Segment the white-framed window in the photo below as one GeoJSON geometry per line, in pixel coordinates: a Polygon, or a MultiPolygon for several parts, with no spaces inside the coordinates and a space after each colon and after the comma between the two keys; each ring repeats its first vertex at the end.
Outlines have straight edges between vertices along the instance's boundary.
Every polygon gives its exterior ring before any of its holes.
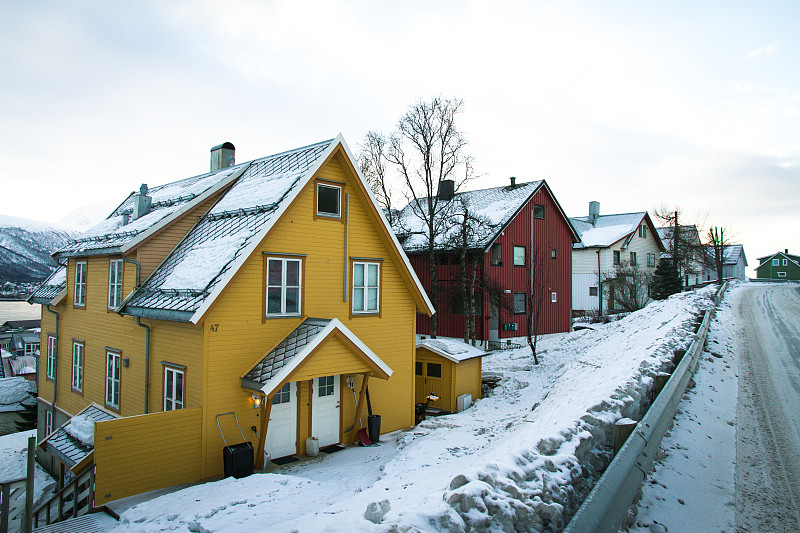
{"type": "Polygon", "coordinates": [[[630,252],[630,265],[632,266],[637,265],[637,252],[630,252]]]}
{"type": "Polygon", "coordinates": [[[639,237],[642,238],[646,238],[647,236],[647,228],[645,224],[643,224],[639,226],[639,237]]]}
{"type": "Polygon", "coordinates": [[[105,397],[105,404],[108,406],[118,410],[120,397],[120,353],[107,351],[106,356],[106,374],[105,397]]]}
{"type": "Polygon", "coordinates": [[[38,343],[26,343],[24,348],[25,348],[24,352],[26,356],[32,356],[36,354],[39,350],[40,348],[40,344],[38,343]]]}
{"type": "Polygon", "coordinates": [[[788,260],[785,258],[783,258],[782,261],[782,266],[788,266],[788,260]]]}
{"type": "Polygon", "coordinates": [[[780,266],[780,259],[778,258],[774,258],[772,261],[772,265],[775,266],[780,266]]]}
{"type": "Polygon", "coordinates": [[[109,263],[109,274],[108,297],[108,309],[116,309],[120,304],[122,300],[123,259],[112,259],[109,263]]]}
{"type": "Polygon", "coordinates": [[[298,258],[288,258],[268,257],[267,262],[266,316],[299,315],[301,310],[302,264],[302,260],[298,258]]]}
{"type": "Polygon", "coordinates": [[[55,380],[56,372],[57,341],[56,336],[48,335],[47,351],[46,374],[46,379],[53,381],[55,380]]]}
{"type": "Polygon", "coordinates": [[[86,261],[76,262],[74,290],[74,305],[79,306],[85,306],[86,281],[87,265],[86,261]]]}
{"type": "Polygon", "coordinates": [[[526,314],[526,302],[527,298],[525,293],[514,293],[513,298],[513,310],[514,314],[526,314]]]}
{"type": "Polygon", "coordinates": [[[650,267],[655,267],[656,265],[656,258],[655,254],[651,253],[647,253],[647,266],[650,267]]]}
{"type": "Polygon", "coordinates": [[[557,294],[554,290],[552,293],[551,291],[551,302],[553,303],[557,303],[557,294]]]}
{"type": "Polygon", "coordinates": [[[175,410],[184,408],[184,390],[185,374],[183,370],[169,366],[164,366],[164,411],[175,410]]]}
{"type": "Polygon", "coordinates": [[[317,215],[321,216],[341,218],[341,187],[336,185],[325,183],[317,183],[316,196],[316,211],[317,215]]]}
{"type": "Polygon", "coordinates": [[[526,266],[526,248],[523,246],[513,246],[513,262],[514,266],[526,266]]]}
{"type": "Polygon", "coordinates": [[[372,262],[353,262],[353,286],[352,307],[353,313],[377,313],[380,309],[380,264],[372,262]]]}
{"type": "Polygon", "coordinates": [[[73,342],[72,357],[72,379],[71,384],[72,390],[79,392],[83,392],[82,391],[84,360],[84,352],[85,348],[83,342],[73,342]]]}
{"type": "Polygon", "coordinates": [[[557,259],[557,250],[556,248],[552,248],[551,251],[551,259],[557,259]]]}
{"type": "Polygon", "coordinates": [[[50,435],[53,431],[53,414],[52,410],[45,410],[45,436],[50,435]]]}
{"type": "Polygon", "coordinates": [[[281,404],[290,402],[291,383],[287,383],[274,394],[273,399],[273,405],[281,404]]]}
{"type": "Polygon", "coordinates": [[[323,376],[318,379],[318,397],[322,397],[326,396],[333,395],[335,390],[334,387],[334,380],[335,376],[323,376]]]}
{"type": "Polygon", "coordinates": [[[777,275],[781,278],[785,278],[787,275],[787,273],[785,272],[778,272],[777,275]]]}

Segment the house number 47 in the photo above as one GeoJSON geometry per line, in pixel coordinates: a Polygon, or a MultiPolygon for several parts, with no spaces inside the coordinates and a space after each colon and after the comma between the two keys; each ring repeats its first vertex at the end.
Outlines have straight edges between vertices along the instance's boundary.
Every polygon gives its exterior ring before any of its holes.
{"type": "Polygon", "coordinates": [[[218,330],[219,324],[211,324],[209,330],[212,332],[217,332],[218,330]]]}

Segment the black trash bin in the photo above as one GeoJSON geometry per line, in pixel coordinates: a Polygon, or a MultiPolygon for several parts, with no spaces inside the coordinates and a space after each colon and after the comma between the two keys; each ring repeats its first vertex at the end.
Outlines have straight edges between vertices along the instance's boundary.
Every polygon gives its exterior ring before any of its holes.
{"type": "Polygon", "coordinates": [[[368,435],[370,440],[375,443],[379,442],[380,435],[381,417],[380,415],[368,415],[368,435]]]}
{"type": "Polygon", "coordinates": [[[242,443],[225,446],[223,450],[224,474],[225,478],[232,476],[236,478],[242,478],[253,474],[254,468],[254,450],[252,444],[248,441],[242,443]]]}

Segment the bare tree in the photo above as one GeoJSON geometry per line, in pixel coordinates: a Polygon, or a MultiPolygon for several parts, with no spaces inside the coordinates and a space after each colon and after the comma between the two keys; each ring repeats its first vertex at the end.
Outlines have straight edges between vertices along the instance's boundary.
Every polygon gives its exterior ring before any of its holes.
{"type": "Polygon", "coordinates": [[[545,283],[547,276],[543,250],[539,245],[534,246],[531,242],[531,256],[528,262],[528,269],[530,284],[528,297],[527,330],[527,340],[533,354],[534,364],[539,365],[536,349],[540,321],[542,308],[547,293],[545,283]]]}
{"type": "Polygon", "coordinates": [[[369,131],[365,136],[363,142],[359,147],[358,161],[360,169],[380,206],[384,211],[390,226],[394,224],[395,213],[392,208],[392,189],[388,180],[386,169],[386,154],[388,147],[388,140],[381,132],[369,131]]]}
{"type": "Polygon", "coordinates": [[[724,280],[724,256],[726,247],[732,244],[726,235],[726,231],[724,227],[713,226],[709,229],[707,235],[708,243],[708,251],[706,255],[706,264],[715,270],[717,274],[717,283],[722,284],[724,280]]]}
{"type": "Polygon", "coordinates": [[[679,274],[685,276],[699,274],[703,261],[703,248],[697,222],[687,224],[683,218],[682,211],[679,207],[669,208],[661,207],[654,210],[655,215],[663,225],[669,228],[663,243],[672,259],[673,265],[679,274]]]}
{"type": "Polygon", "coordinates": [[[649,299],[649,287],[651,283],[651,276],[646,271],[639,269],[638,264],[631,264],[626,261],[616,266],[614,270],[604,275],[603,288],[608,292],[609,300],[613,300],[622,310],[632,312],[644,308],[649,299]]]}
{"type": "MultiPolygon", "coordinates": [[[[419,101],[410,107],[399,121],[396,133],[391,136],[386,159],[398,169],[406,188],[405,192],[413,213],[423,222],[426,238],[431,280],[431,298],[434,303],[438,300],[439,287],[437,276],[435,248],[443,229],[450,198],[441,199],[439,193],[443,182],[453,180],[453,191],[459,189],[473,174],[471,158],[466,152],[466,139],[456,127],[455,119],[463,104],[461,100],[435,97],[428,101],[419,101]]],[[[436,338],[438,325],[438,315],[434,314],[431,320],[431,337],[436,338]]]]}

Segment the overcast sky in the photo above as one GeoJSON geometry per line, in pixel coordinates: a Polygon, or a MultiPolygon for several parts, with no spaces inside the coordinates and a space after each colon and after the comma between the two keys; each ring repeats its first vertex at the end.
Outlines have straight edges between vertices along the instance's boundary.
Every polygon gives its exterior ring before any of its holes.
{"type": "Polygon", "coordinates": [[[745,247],[751,270],[758,257],[784,249],[800,253],[800,1],[565,1],[561,2],[441,1],[257,2],[253,1],[61,2],[2,0],[0,6],[0,184],[4,193],[0,214],[56,222],[77,208],[100,203],[107,213],[142,183],[157,185],[208,171],[210,147],[228,140],[236,146],[236,160],[242,162],[343,134],[354,152],[369,129],[390,132],[409,104],[436,95],[464,99],[464,111],[458,120],[482,176],[470,188],[504,185],[512,175],[523,181],[545,178],[569,216],[586,215],[590,200],[599,200],[602,214],[650,210],[660,206],[681,206],[686,220],[726,226],[745,247]]]}

